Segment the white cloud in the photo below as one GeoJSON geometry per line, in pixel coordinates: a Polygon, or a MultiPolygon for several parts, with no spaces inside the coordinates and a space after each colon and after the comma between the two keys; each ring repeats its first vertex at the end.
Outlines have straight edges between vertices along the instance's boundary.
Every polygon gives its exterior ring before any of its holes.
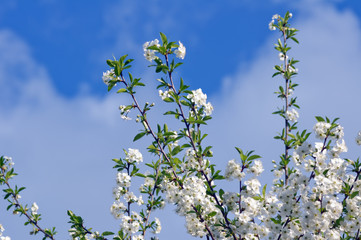
{"type": "MultiPolygon", "coordinates": [[[[111,203],[111,190],[113,186],[113,177],[108,177],[116,174],[112,168],[111,159],[121,154],[123,148],[138,145],[131,143],[131,137],[123,137],[135,135],[137,127],[133,124],[121,121],[117,108],[118,104],[127,102],[123,96],[111,94],[101,99],[85,95],[78,96],[73,99],[67,99],[59,95],[54,89],[45,69],[34,60],[26,44],[10,31],[0,31],[0,48],[2,52],[0,59],[0,94],[2,103],[0,107],[0,136],[1,154],[12,156],[16,164],[16,169],[19,173],[16,183],[22,186],[26,186],[29,190],[22,194],[24,201],[36,201],[39,205],[46,227],[53,225],[58,227],[61,239],[65,239],[67,227],[66,209],[72,209],[77,213],[84,215],[90,225],[99,218],[103,220],[93,225],[105,228],[114,221],[109,213],[109,207],[111,203]]],[[[16,239],[23,239],[29,229],[22,226],[22,220],[7,214],[2,219],[9,235],[16,239]]]]}

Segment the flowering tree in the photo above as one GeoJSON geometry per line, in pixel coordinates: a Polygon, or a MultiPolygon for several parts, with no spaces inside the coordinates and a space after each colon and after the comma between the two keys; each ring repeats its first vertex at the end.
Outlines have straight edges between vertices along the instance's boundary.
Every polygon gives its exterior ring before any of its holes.
{"type": "MultiPolygon", "coordinates": [[[[136,121],[141,124],[141,131],[134,137],[134,141],[147,137],[152,140],[147,150],[153,157],[144,161],[146,166],[142,165],[143,156],[139,150],[130,148],[124,151],[124,158],[113,159],[116,172],[116,185],[113,190],[114,202],[110,208],[111,214],[120,221],[119,231],[115,233],[107,231],[100,233],[85,226],[83,219],[68,210],[71,227],[69,231],[73,239],[107,239],[124,240],[157,239],[157,235],[161,230],[161,224],[156,215],[156,210],[162,208],[167,204],[175,204],[176,213],[185,217],[187,231],[192,236],[210,239],[279,239],[361,239],[360,229],[361,213],[359,209],[361,205],[361,161],[339,157],[341,153],[348,152],[343,137],[343,128],[337,123],[338,119],[317,116],[314,129],[315,136],[321,141],[313,143],[307,142],[311,132],[298,130],[298,106],[294,92],[298,84],[293,81],[297,73],[296,65],[298,61],[289,56],[289,41],[298,43],[296,37],[297,30],[290,27],[289,21],[293,16],[288,11],[284,17],[275,14],[269,24],[270,30],[278,30],[281,36],[275,46],[282,64],[274,66],[275,72],[272,77],[280,77],[282,83],[276,93],[277,97],[283,100],[283,105],[273,113],[280,116],[285,125],[279,134],[274,138],[282,141],[284,148],[278,162],[274,161],[273,173],[275,177],[271,186],[262,186],[257,178],[264,171],[260,157],[252,151],[245,151],[236,146],[240,159],[229,161],[223,175],[211,161],[213,154],[210,146],[204,145],[203,140],[208,136],[202,131],[204,126],[211,118],[213,107],[201,89],[191,91],[182,78],[176,80],[172,74],[181,65],[187,51],[183,44],[169,41],[164,34],[160,34],[161,41],[156,39],[143,45],[144,56],[160,75],[157,88],[161,99],[172,107],[163,114],[175,117],[183,126],[179,129],[170,129],[167,124],[154,125],[148,115],[155,104],[138,102],[136,92],[137,88],[145,85],[140,78],[135,78],[129,71],[132,60],[125,55],[117,59],[107,61],[110,69],[103,73],[103,80],[109,91],[117,87],[117,93],[128,95],[132,99],[132,104],[119,106],[121,117],[126,120],[131,120],[130,115],[136,113],[136,121]],[[234,180],[240,183],[238,189],[224,189],[216,187],[217,181],[234,180]],[[134,178],[141,178],[145,182],[139,187],[132,185],[134,178]]],[[[10,185],[10,180],[16,175],[11,158],[2,155],[0,159],[0,183],[4,186],[5,198],[9,203],[8,210],[12,209],[14,213],[24,215],[26,219],[25,225],[32,225],[33,229],[30,234],[42,234],[43,239],[55,239],[56,232],[55,228],[42,228],[39,223],[41,219],[36,202],[30,207],[21,203],[19,194],[24,188],[10,185]]],[[[3,228],[0,224],[0,240],[11,238],[2,236],[3,228]]],[[[356,138],[357,145],[361,145],[361,131],[356,138]]]]}

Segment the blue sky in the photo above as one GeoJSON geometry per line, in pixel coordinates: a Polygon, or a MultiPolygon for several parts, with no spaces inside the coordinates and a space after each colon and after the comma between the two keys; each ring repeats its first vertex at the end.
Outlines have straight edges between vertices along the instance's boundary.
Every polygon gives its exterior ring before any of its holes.
{"type": "MultiPolygon", "coordinates": [[[[271,138],[282,128],[282,122],[270,113],[282,104],[272,94],[276,89],[281,79],[271,79],[273,65],[279,62],[273,44],[279,36],[267,28],[273,13],[283,14],[289,9],[294,15],[293,23],[300,31],[299,35],[300,45],[291,50],[291,56],[300,60],[298,81],[300,85],[295,94],[299,96],[300,110],[300,127],[312,129],[315,115],[327,115],[331,117],[341,117],[340,123],[345,127],[346,142],[349,146],[348,157],[355,158],[360,154],[353,140],[360,127],[361,80],[361,6],[360,1],[324,1],[320,0],[288,1],[277,0],[263,1],[239,0],[207,1],[147,1],[58,1],[52,0],[20,1],[10,0],[0,2],[0,137],[1,154],[12,156],[18,173],[16,183],[27,187],[21,198],[27,203],[37,202],[43,215],[43,226],[56,226],[59,232],[58,239],[68,239],[66,210],[70,209],[84,217],[87,225],[100,231],[117,229],[119,223],[109,214],[109,208],[112,203],[111,190],[115,182],[115,172],[112,168],[111,159],[120,156],[124,147],[141,148],[147,145],[146,141],[131,143],[138,127],[132,122],[125,122],[120,119],[117,106],[128,101],[126,97],[108,93],[101,79],[102,72],[107,69],[105,59],[126,54],[136,59],[133,72],[135,76],[141,76],[151,87],[140,92],[140,100],[160,102],[154,88],[156,76],[146,67],[148,63],[142,56],[142,43],[158,37],[159,32],[163,32],[174,41],[181,40],[187,48],[185,63],[178,73],[194,90],[201,87],[215,107],[214,118],[207,128],[209,134],[208,143],[214,146],[215,162],[222,168],[228,160],[237,157],[233,146],[254,150],[263,156],[264,165],[270,169],[272,159],[276,159],[283,146],[271,138]]],[[[22,226],[23,219],[4,211],[7,202],[2,202],[0,213],[0,223],[4,224],[6,234],[15,239],[38,239],[28,237],[29,228],[22,226]]],[[[175,238],[171,231],[183,229],[184,220],[176,217],[165,218],[175,214],[170,207],[159,214],[164,223],[161,239],[191,239],[182,230],[175,238]]],[[[153,116],[153,124],[164,119],[156,116],[166,109],[161,103],[153,116]]]]}

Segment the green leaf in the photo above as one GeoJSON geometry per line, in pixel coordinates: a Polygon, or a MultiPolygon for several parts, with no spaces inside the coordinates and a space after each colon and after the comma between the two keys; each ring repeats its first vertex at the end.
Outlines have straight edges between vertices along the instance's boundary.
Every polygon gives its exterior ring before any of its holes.
{"type": "Polygon", "coordinates": [[[163,114],[165,115],[174,115],[179,114],[173,111],[168,111],[163,114]]]}
{"type": "Polygon", "coordinates": [[[219,194],[221,198],[222,199],[224,198],[222,197],[224,193],[225,193],[223,189],[221,189],[219,190],[219,194]]]}
{"type": "Polygon", "coordinates": [[[110,81],[108,85],[108,93],[116,84],[116,83],[112,81],[110,81]]]}
{"type": "Polygon", "coordinates": [[[299,44],[299,42],[295,37],[291,37],[292,40],[298,44],[299,44]]]}
{"type": "Polygon", "coordinates": [[[263,199],[265,197],[267,184],[265,184],[262,190],[263,199]]]}
{"type": "Polygon", "coordinates": [[[217,212],[215,211],[212,212],[208,214],[209,217],[213,217],[213,216],[217,215],[217,212]]]}
{"type": "Polygon", "coordinates": [[[114,63],[115,62],[109,59],[105,61],[107,62],[107,64],[111,67],[115,67],[116,64],[114,63]]]}
{"type": "Polygon", "coordinates": [[[167,97],[163,99],[163,101],[168,102],[174,102],[174,99],[169,97],[167,97]]]}
{"type": "Polygon", "coordinates": [[[122,56],[121,56],[119,60],[120,64],[121,62],[122,64],[128,55],[127,54],[122,56]]]}
{"type": "Polygon", "coordinates": [[[178,67],[184,63],[180,62],[178,63],[174,66],[174,69],[178,67]]]}
{"type": "Polygon", "coordinates": [[[272,78],[280,74],[281,74],[281,72],[277,72],[273,74],[272,77],[272,78]]]}
{"type": "Polygon", "coordinates": [[[133,59],[129,59],[123,64],[126,65],[127,65],[133,61],[135,60],[133,59]]]}
{"type": "Polygon", "coordinates": [[[145,86],[145,84],[141,82],[138,82],[134,85],[137,86],[145,86]]]}
{"type": "Polygon", "coordinates": [[[249,157],[248,160],[251,161],[252,160],[261,158],[261,156],[257,155],[253,155],[249,157]]]}
{"type": "Polygon", "coordinates": [[[120,64],[116,64],[114,68],[114,72],[116,76],[119,76],[121,73],[121,69],[119,65],[120,64]]]}
{"type": "Polygon", "coordinates": [[[105,236],[114,235],[114,233],[109,231],[105,231],[107,232],[103,232],[102,236],[105,236]]]}
{"type": "Polygon", "coordinates": [[[140,173],[136,173],[135,176],[141,177],[145,178],[147,176],[145,175],[140,173]]]}
{"type": "Polygon", "coordinates": [[[119,93],[127,92],[127,89],[123,88],[120,89],[116,92],[119,93]]]}
{"type": "Polygon", "coordinates": [[[325,121],[322,117],[318,116],[315,117],[318,122],[325,122],[325,121]]]}
{"type": "Polygon", "coordinates": [[[350,196],[350,199],[352,199],[358,195],[359,193],[359,191],[357,191],[353,192],[350,196]]]}
{"type": "Polygon", "coordinates": [[[190,104],[189,102],[185,100],[182,100],[180,101],[182,105],[187,106],[191,107],[189,106],[191,106],[191,102],[190,104]]]}
{"type": "Polygon", "coordinates": [[[221,175],[216,175],[212,178],[215,180],[221,180],[225,179],[225,177],[221,175]]]}
{"type": "Polygon", "coordinates": [[[167,44],[167,37],[164,35],[166,34],[164,34],[161,32],[160,31],[160,36],[163,43],[163,45],[167,44]]]}
{"type": "Polygon", "coordinates": [[[243,154],[243,152],[240,148],[236,147],[235,147],[239,154],[243,154]]]}
{"type": "Polygon", "coordinates": [[[143,137],[146,133],[147,132],[142,132],[138,134],[134,137],[133,142],[137,141],[138,140],[143,137]]]}

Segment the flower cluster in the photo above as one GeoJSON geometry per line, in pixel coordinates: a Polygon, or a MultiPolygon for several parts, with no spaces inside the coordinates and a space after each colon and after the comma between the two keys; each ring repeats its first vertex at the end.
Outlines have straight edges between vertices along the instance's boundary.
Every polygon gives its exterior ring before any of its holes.
{"type": "MultiPolygon", "coordinates": [[[[289,48],[286,42],[277,41],[276,48],[283,63],[275,68],[276,72],[274,76],[281,74],[285,83],[277,94],[286,104],[275,113],[279,115],[285,120],[285,127],[280,135],[275,137],[283,142],[285,151],[280,157],[280,163],[274,162],[274,175],[273,186],[267,191],[257,178],[264,170],[260,157],[251,151],[246,153],[236,147],[242,161],[230,160],[223,176],[216,170],[208,158],[213,156],[210,147],[203,148],[201,144],[204,137],[199,129],[213,110],[212,104],[207,103],[207,96],[201,89],[190,91],[181,78],[179,90],[176,89],[172,75],[177,64],[168,62],[168,56],[172,51],[172,43],[168,43],[162,34],[163,47],[168,46],[165,50],[153,43],[147,43],[147,50],[157,51],[166,56],[166,63],[155,57],[156,71],[166,73],[169,81],[160,78],[159,95],[163,101],[177,103],[177,110],[165,112],[181,120],[186,126],[179,131],[170,131],[166,125],[162,129],[158,124],[158,132],[154,132],[143,119],[145,131],[137,135],[137,139],[149,133],[155,138],[148,151],[160,157],[158,161],[148,164],[155,172],[138,175],[145,178],[139,190],[144,194],[148,194],[148,205],[157,199],[157,203],[147,207],[147,211],[136,213],[128,207],[138,199],[130,190],[132,174],[139,169],[130,170],[130,166],[139,163],[128,156],[137,154],[129,149],[124,163],[117,162],[125,172],[117,172],[117,187],[114,192],[116,200],[111,208],[112,214],[122,220],[121,228],[126,236],[131,236],[135,239],[142,239],[141,228],[146,225],[152,209],[164,206],[163,195],[168,203],[176,205],[176,212],[185,218],[188,233],[196,237],[206,237],[212,239],[317,239],[318,235],[325,239],[339,239],[342,233],[348,236],[358,236],[358,228],[354,223],[359,221],[359,214],[355,213],[361,198],[358,190],[361,184],[356,176],[361,175],[361,162],[341,159],[341,154],[348,151],[343,136],[343,127],[338,124],[336,119],[332,121],[318,117],[314,128],[315,136],[322,140],[311,145],[307,140],[311,133],[306,131],[296,132],[299,115],[294,91],[297,86],[292,80],[298,71],[295,65],[297,61],[287,55],[289,48]],[[221,179],[236,180],[240,184],[238,191],[226,191],[215,188],[215,181],[221,179]],[[188,117],[184,114],[186,106],[191,111],[188,117]],[[356,175],[347,174],[347,169],[351,169],[356,175]],[[186,141],[186,144],[178,144],[179,141],[186,141]],[[177,155],[183,152],[183,158],[177,155]]],[[[287,20],[293,16],[289,13],[283,18],[275,14],[270,25],[284,34],[283,40],[291,39],[296,42],[295,35],[297,30],[290,28],[287,20]]],[[[183,45],[179,43],[178,49],[173,52],[179,58],[183,58],[183,45]]],[[[152,227],[155,233],[160,225],[155,220],[152,227]]],[[[141,120],[147,116],[140,108],[141,120]]],[[[361,132],[355,140],[361,142],[361,132]]]]}
{"type": "Polygon", "coordinates": [[[245,173],[243,171],[242,167],[238,164],[236,163],[234,159],[229,161],[228,160],[228,165],[227,165],[225,173],[225,177],[229,180],[235,179],[239,181],[240,181],[245,177],[245,173]]]}
{"type": "Polygon", "coordinates": [[[103,73],[102,79],[103,81],[106,85],[109,85],[111,81],[116,81],[121,79],[115,75],[114,69],[111,69],[104,72],[103,73]]]}
{"type": "MultiPolygon", "coordinates": [[[[6,187],[2,191],[6,193],[4,198],[8,203],[7,210],[12,210],[13,214],[18,214],[26,217],[26,221],[23,225],[29,225],[34,228],[30,231],[31,236],[40,233],[44,234],[44,239],[47,238],[54,240],[54,236],[56,233],[55,228],[49,229],[40,227],[39,221],[41,220],[41,214],[38,213],[39,206],[34,202],[30,208],[26,205],[23,205],[20,201],[21,197],[19,192],[24,191],[25,187],[20,187],[16,186],[13,188],[10,183],[10,181],[13,177],[17,175],[14,171],[12,158],[5,156],[0,156],[0,185],[4,185],[6,187]]],[[[6,237],[2,236],[4,230],[2,225],[0,223],[0,240],[10,240],[10,237],[6,237]]]]}
{"type": "MultiPolygon", "coordinates": [[[[205,146],[203,141],[207,135],[202,132],[202,127],[209,119],[214,107],[207,100],[207,96],[201,89],[190,91],[181,78],[177,81],[172,74],[182,63],[174,61],[174,56],[184,60],[186,50],[182,43],[170,42],[161,32],[161,43],[158,39],[143,44],[144,56],[149,61],[154,61],[155,72],[166,74],[159,79],[159,95],[164,102],[174,103],[175,109],[165,112],[165,115],[172,115],[183,124],[181,128],[175,131],[169,129],[166,123],[152,128],[146,115],[153,105],[147,102],[141,108],[135,96],[135,87],[146,85],[129,73],[129,81],[123,76],[123,70],[128,69],[131,59],[126,60],[126,56],[121,57],[119,61],[106,61],[112,69],[103,73],[103,80],[110,90],[118,83],[124,84],[124,88],[119,88],[118,93],[128,93],[133,101],[131,105],[120,107],[122,118],[129,119],[128,114],[131,109],[138,110],[137,121],[145,127],[134,137],[134,141],[149,135],[154,139],[147,149],[156,159],[145,164],[151,171],[140,172],[144,155],[137,149],[127,148],[124,158],[113,159],[117,172],[113,191],[114,201],[110,208],[111,214],[120,221],[118,233],[107,232],[101,233],[85,227],[83,219],[68,211],[71,225],[70,234],[73,239],[92,239],[105,240],[110,235],[114,235],[113,239],[136,240],[146,240],[146,231],[159,234],[162,228],[160,220],[152,215],[156,210],[164,207],[166,203],[175,205],[176,213],[185,218],[187,231],[191,236],[215,240],[292,239],[306,240],[337,239],[361,239],[361,161],[341,157],[348,149],[344,140],[344,129],[338,122],[338,118],[332,120],[318,116],[313,129],[317,142],[310,142],[311,132],[298,130],[299,107],[293,93],[297,86],[292,79],[299,73],[295,65],[298,61],[287,55],[291,48],[287,41],[299,42],[295,37],[297,30],[290,27],[288,20],[293,16],[288,11],[284,17],[277,14],[273,16],[269,26],[271,30],[279,30],[282,36],[275,45],[282,63],[273,67],[276,71],[273,76],[282,75],[282,84],[276,94],[285,104],[274,113],[281,117],[284,127],[275,138],[282,142],[282,152],[279,157],[279,163],[272,159],[274,179],[271,183],[262,185],[258,178],[264,170],[260,157],[251,151],[245,152],[236,146],[240,160],[229,160],[223,176],[211,161],[213,154],[210,146],[205,146]],[[237,181],[237,187],[224,190],[216,185],[217,181],[224,179],[237,181]],[[133,192],[136,176],[144,180],[139,189],[140,193],[133,192]],[[163,60],[155,54],[164,55],[163,60]]],[[[16,214],[24,215],[29,219],[24,225],[31,224],[34,228],[31,234],[44,233],[44,238],[54,239],[55,230],[43,229],[38,226],[40,216],[35,201],[30,208],[19,203],[19,193],[23,188],[11,188],[8,180],[15,176],[12,159],[8,157],[0,157],[0,183],[6,186],[5,197],[16,214]]],[[[2,236],[4,229],[0,223],[0,240],[11,240],[2,236]]],[[[355,138],[357,144],[361,146],[361,130],[355,138]]]]}
{"type": "Polygon", "coordinates": [[[31,209],[31,213],[32,215],[36,215],[38,213],[38,209],[39,209],[38,205],[34,202],[32,205],[31,209]]]}
{"type": "MultiPolygon", "coordinates": [[[[143,45],[143,47],[144,55],[145,59],[151,62],[157,58],[156,53],[159,52],[159,47],[161,47],[161,46],[158,39],[156,39],[154,40],[145,42],[143,45]]],[[[174,50],[176,57],[183,60],[185,58],[186,50],[185,46],[179,41],[179,45],[176,47],[178,48],[174,50]]]]}
{"type": "Polygon", "coordinates": [[[116,218],[122,218],[125,213],[129,212],[125,205],[122,201],[122,197],[127,203],[136,203],[141,206],[144,202],[142,196],[137,197],[134,193],[130,191],[131,182],[130,167],[133,166],[133,167],[143,161],[142,156],[138,149],[133,149],[129,148],[127,153],[125,150],[127,157],[122,162],[122,159],[116,160],[119,164],[115,166],[119,166],[121,170],[126,168],[127,172],[118,172],[116,177],[116,181],[117,185],[113,190],[113,194],[115,201],[112,205],[110,210],[112,215],[116,218]]]}
{"type": "Polygon", "coordinates": [[[357,136],[356,136],[355,140],[358,145],[361,145],[361,131],[359,131],[357,136]]]}
{"type": "MultiPolygon", "coordinates": [[[[126,157],[123,159],[113,159],[117,164],[113,167],[118,169],[116,180],[117,185],[113,190],[113,195],[115,200],[110,209],[111,214],[117,219],[121,219],[119,239],[134,239],[143,240],[147,229],[152,228],[155,235],[161,232],[161,224],[158,218],[155,218],[154,221],[150,221],[150,213],[154,206],[149,205],[149,200],[146,204],[143,200],[143,195],[137,196],[130,190],[132,178],[137,176],[139,170],[137,166],[143,161],[143,157],[139,150],[137,149],[128,148],[128,152],[124,150],[126,157]],[[139,212],[130,209],[135,202],[139,206],[146,206],[146,211],[143,210],[139,212]]],[[[140,175],[145,177],[145,183],[140,188],[141,193],[149,194],[148,198],[152,200],[153,188],[157,185],[153,178],[140,174],[140,175]]]]}
{"type": "Polygon", "coordinates": [[[12,157],[4,156],[3,157],[4,162],[2,168],[5,170],[3,171],[7,171],[9,170],[13,167],[14,163],[12,159],[12,157]]]}
{"type": "Polygon", "coordinates": [[[159,90],[159,95],[163,101],[164,100],[167,98],[171,97],[170,92],[170,90],[167,90],[163,92],[162,90],[159,90]]]}
{"type": "Polygon", "coordinates": [[[2,224],[0,224],[0,240],[10,240],[12,239],[8,236],[3,236],[3,233],[5,230],[2,224]]]}
{"type": "Polygon", "coordinates": [[[126,160],[130,163],[135,163],[140,164],[138,163],[143,162],[143,157],[140,151],[137,149],[128,148],[128,152],[126,152],[127,158],[126,156],[126,160]]]}
{"type": "Polygon", "coordinates": [[[275,21],[276,20],[277,20],[281,17],[277,14],[276,14],[272,16],[272,19],[270,23],[269,24],[269,29],[272,31],[276,30],[275,21]]]}
{"type": "Polygon", "coordinates": [[[179,47],[173,52],[175,53],[177,58],[184,59],[186,53],[186,49],[182,43],[180,41],[179,43],[179,47]]]}
{"type": "Polygon", "coordinates": [[[213,107],[211,103],[209,101],[207,104],[207,95],[202,92],[202,89],[196,89],[198,90],[193,90],[191,94],[188,94],[187,98],[193,102],[197,108],[203,108],[204,110],[205,115],[207,116],[211,115],[213,111],[213,107]]]}
{"type": "Polygon", "coordinates": [[[160,40],[156,39],[149,42],[145,42],[143,45],[144,56],[148,61],[152,62],[156,57],[155,52],[156,54],[156,50],[148,49],[153,46],[159,47],[159,41],[160,40]]]}
{"type": "Polygon", "coordinates": [[[297,122],[297,121],[299,117],[299,116],[298,112],[294,109],[286,111],[286,119],[292,122],[297,122]]]}
{"type": "Polygon", "coordinates": [[[284,61],[288,59],[288,56],[283,53],[279,53],[279,57],[280,61],[284,61]]]}
{"type": "Polygon", "coordinates": [[[175,182],[170,181],[166,178],[163,184],[165,186],[164,189],[168,203],[174,203],[177,207],[176,211],[180,216],[185,216],[186,220],[186,227],[189,233],[193,236],[197,236],[202,237],[208,234],[205,229],[204,224],[194,211],[195,206],[196,206],[203,211],[205,217],[211,213],[216,213],[214,216],[207,219],[207,223],[215,223],[220,219],[221,215],[220,211],[215,206],[214,200],[210,196],[206,194],[206,189],[204,185],[203,180],[195,176],[185,178],[182,189],[180,189],[175,182]]]}

